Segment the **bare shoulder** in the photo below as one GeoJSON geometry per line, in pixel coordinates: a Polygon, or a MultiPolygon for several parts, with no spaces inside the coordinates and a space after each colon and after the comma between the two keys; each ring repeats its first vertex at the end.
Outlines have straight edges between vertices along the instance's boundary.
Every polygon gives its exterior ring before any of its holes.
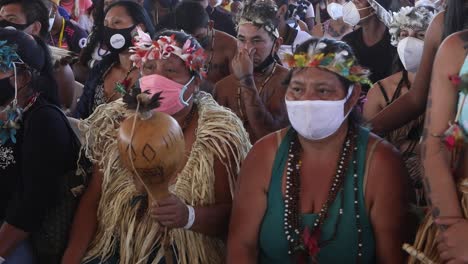
{"type": "Polygon", "coordinates": [[[285,77],[289,74],[289,69],[283,66],[278,64],[277,67],[277,74],[285,77]]]}
{"type": "Polygon", "coordinates": [[[237,49],[237,40],[232,36],[224,32],[215,30],[215,33],[215,47],[218,42],[219,44],[218,49],[222,50],[227,54],[231,56],[232,56],[236,53],[237,49]],[[216,40],[220,40],[218,41],[216,41],[216,40]]]}
{"type": "MultiPolygon", "coordinates": [[[[460,50],[467,49],[463,47],[468,41],[468,30],[464,30],[464,31],[457,32],[447,37],[442,43],[440,47],[440,51],[444,49],[448,51],[452,51],[452,49],[455,49],[455,51],[460,50]]],[[[457,53],[453,54],[452,52],[447,52],[447,54],[451,54],[455,57],[456,57],[457,53]]]]}
{"type": "MultiPolygon", "coordinates": [[[[372,167],[380,171],[384,168],[392,168],[396,169],[399,166],[403,166],[403,161],[401,157],[400,152],[391,144],[385,140],[374,134],[370,132],[369,140],[367,148],[367,153],[368,161],[370,162],[369,167],[372,173],[372,167]],[[372,155],[370,159],[369,160],[370,155],[372,155]]],[[[384,173],[375,173],[381,175],[384,173]]]]}
{"type": "Polygon", "coordinates": [[[438,50],[435,61],[434,69],[451,72],[459,70],[466,56],[467,49],[466,45],[468,41],[468,29],[460,32],[455,33],[447,37],[442,43],[438,50]]]}
{"type": "Polygon", "coordinates": [[[232,36],[224,32],[216,30],[215,33],[215,39],[218,39],[222,41],[223,45],[223,46],[228,47],[233,47],[231,46],[237,47],[237,39],[232,36]]]}
{"type": "Polygon", "coordinates": [[[284,83],[289,73],[289,69],[285,68],[285,67],[278,64],[277,64],[274,76],[272,80],[275,83],[279,84],[283,86],[286,86],[285,83],[284,83]]]}
{"type": "Polygon", "coordinates": [[[265,136],[256,142],[249,153],[247,158],[252,160],[256,163],[259,162],[262,164],[269,163],[267,164],[272,164],[273,162],[280,144],[287,132],[289,128],[285,128],[280,130],[273,132],[265,136]]]}
{"type": "Polygon", "coordinates": [[[219,94],[224,94],[228,93],[229,90],[233,90],[230,88],[234,85],[233,84],[238,82],[234,75],[232,74],[231,74],[222,79],[215,84],[215,91],[219,94]]]}

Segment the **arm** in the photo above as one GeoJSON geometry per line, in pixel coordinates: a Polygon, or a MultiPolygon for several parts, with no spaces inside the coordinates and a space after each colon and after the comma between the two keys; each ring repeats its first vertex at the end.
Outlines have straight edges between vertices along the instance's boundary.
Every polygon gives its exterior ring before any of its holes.
{"type": "Polygon", "coordinates": [[[280,89],[275,89],[269,101],[276,102],[276,103],[273,107],[275,111],[270,112],[260,96],[254,82],[253,75],[249,75],[239,80],[241,88],[241,96],[243,103],[244,111],[250,126],[255,134],[250,136],[252,137],[252,143],[273,131],[278,130],[287,126],[287,113],[284,101],[284,95],[286,88],[285,86],[281,85],[280,89]]]}
{"type": "Polygon", "coordinates": [[[373,128],[376,133],[385,133],[400,127],[420,116],[424,112],[426,104],[432,70],[433,61],[439,45],[440,45],[443,28],[444,12],[442,12],[435,17],[428,28],[425,39],[422,59],[412,87],[409,92],[403,95],[388,107],[387,107],[376,116],[370,122],[373,128]]]}
{"type": "Polygon", "coordinates": [[[87,188],[81,199],[74,218],[70,233],[69,241],[66,250],[62,259],[62,263],[67,264],[76,264],[80,263],[87,249],[95,234],[97,226],[97,211],[101,193],[101,188],[103,176],[97,165],[95,165],[89,186],[87,188]]]}
{"type": "MultiPolygon", "coordinates": [[[[216,236],[221,238],[225,238],[227,231],[231,209],[232,202],[227,169],[219,159],[215,159],[214,165],[215,181],[214,185],[215,191],[215,204],[206,206],[194,206],[195,216],[195,221],[190,230],[210,236],[216,236]]],[[[189,213],[186,204],[179,198],[173,194],[168,197],[159,201],[151,206],[150,213],[152,217],[162,225],[171,228],[183,228],[188,222],[189,213]]],[[[224,164],[233,164],[225,160],[224,164]]]]}
{"type": "Polygon", "coordinates": [[[221,237],[225,238],[227,234],[230,214],[231,214],[232,200],[229,184],[228,175],[226,168],[219,160],[216,160],[214,165],[215,175],[215,196],[216,204],[212,206],[202,207],[194,207],[196,218],[191,230],[208,235],[221,237]]]}
{"type": "Polygon", "coordinates": [[[408,177],[406,169],[396,149],[392,148],[388,143],[376,143],[378,144],[370,162],[369,167],[367,185],[365,195],[365,199],[374,233],[376,246],[377,263],[403,263],[404,257],[401,247],[406,240],[407,236],[406,228],[408,217],[408,177]]]}
{"type": "Polygon", "coordinates": [[[384,108],[381,102],[383,97],[383,96],[377,83],[375,83],[369,91],[367,95],[367,100],[364,105],[363,114],[364,119],[366,120],[370,120],[378,114],[384,108]]]}
{"type": "Polygon", "coordinates": [[[18,245],[28,237],[29,233],[25,232],[25,231],[7,223],[8,222],[4,222],[0,228],[0,241],[2,241],[0,244],[0,257],[6,258],[16,249],[18,245]]]}
{"type": "Polygon", "coordinates": [[[74,98],[74,90],[75,84],[73,71],[69,65],[60,65],[54,72],[58,87],[59,98],[61,106],[66,109],[71,108],[74,104],[73,100],[74,98]]]}
{"type": "Polygon", "coordinates": [[[313,29],[315,20],[315,14],[313,5],[309,3],[309,4],[306,11],[305,21],[303,21],[307,24],[308,30],[305,32],[309,32],[313,29]]]}
{"type": "Polygon", "coordinates": [[[240,173],[237,191],[234,199],[228,238],[227,259],[228,264],[240,263],[247,264],[252,264],[257,263],[259,234],[261,223],[267,208],[267,192],[275,150],[270,147],[273,143],[272,137],[266,137],[255,144],[245,160],[240,173]]]}
{"type": "Polygon", "coordinates": [[[462,216],[454,180],[452,175],[450,166],[451,154],[446,147],[440,136],[447,130],[449,122],[454,122],[457,108],[457,88],[452,85],[448,78],[449,75],[458,74],[460,68],[466,55],[463,47],[464,43],[459,37],[459,35],[452,35],[442,44],[436,56],[432,78],[430,94],[428,101],[425,122],[425,127],[423,133],[423,143],[421,151],[422,164],[423,164],[425,177],[423,179],[429,204],[432,208],[433,217],[460,217],[462,216]]]}

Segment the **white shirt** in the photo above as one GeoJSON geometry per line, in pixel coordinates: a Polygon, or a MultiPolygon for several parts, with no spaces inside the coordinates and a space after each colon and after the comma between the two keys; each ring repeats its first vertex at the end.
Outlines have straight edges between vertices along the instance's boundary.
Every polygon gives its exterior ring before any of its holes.
{"type": "Polygon", "coordinates": [[[281,45],[277,53],[283,65],[283,66],[287,67],[287,65],[284,61],[284,58],[285,54],[293,54],[294,50],[301,44],[312,37],[310,34],[304,31],[299,30],[297,33],[295,40],[294,40],[292,45],[281,45]]]}

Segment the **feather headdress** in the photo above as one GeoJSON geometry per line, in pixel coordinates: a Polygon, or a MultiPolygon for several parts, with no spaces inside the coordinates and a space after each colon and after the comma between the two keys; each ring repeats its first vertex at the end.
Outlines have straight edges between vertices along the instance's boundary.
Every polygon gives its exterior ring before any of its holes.
{"type": "Polygon", "coordinates": [[[307,53],[301,53],[292,55],[287,53],[285,56],[285,60],[290,68],[295,68],[318,67],[335,73],[354,83],[359,82],[357,83],[372,85],[368,77],[371,73],[368,69],[358,65],[354,57],[350,56],[349,51],[343,50],[337,53],[325,53],[324,50],[327,46],[325,42],[318,41],[315,45],[310,45],[307,53]]]}

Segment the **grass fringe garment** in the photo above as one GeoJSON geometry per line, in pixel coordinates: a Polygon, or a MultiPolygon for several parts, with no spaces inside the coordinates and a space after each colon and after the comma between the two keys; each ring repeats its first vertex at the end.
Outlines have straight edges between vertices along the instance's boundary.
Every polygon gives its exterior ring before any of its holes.
{"type": "MultiPolygon", "coordinates": [[[[129,171],[124,168],[119,159],[117,140],[119,124],[129,113],[121,99],[109,104],[99,106],[91,116],[80,124],[80,128],[84,134],[85,138],[84,150],[87,157],[100,166],[103,172],[102,194],[98,209],[98,229],[94,240],[88,250],[85,262],[97,257],[105,260],[114,254],[116,249],[120,251],[120,264],[128,264],[147,263],[149,255],[155,248],[159,248],[157,256],[151,263],[157,264],[163,256],[163,250],[160,244],[164,230],[145,213],[138,217],[137,212],[139,207],[131,203],[132,199],[138,195],[132,182],[129,171]],[[119,247],[115,245],[120,241],[119,247]]],[[[214,162],[217,157],[227,169],[229,179],[231,196],[234,192],[235,180],[240,170],[241,163],[251,147],[248,135],[241,122],[234,113],[227,109],[218,105],[209,94],[201,92],[196,96],[199,117],[196,138],[186,165],[179,175],[171,191],[188,204],[194,206],[205,206],[215,203],[214,176],[214,162]]],[[[197,264],[224,263],[225,245],[221,240],[198,233],[183,229],[172,229],[170,233],[172,243],[177,249],[178,263],[184,264],[189,263],[197,264]]]]}

